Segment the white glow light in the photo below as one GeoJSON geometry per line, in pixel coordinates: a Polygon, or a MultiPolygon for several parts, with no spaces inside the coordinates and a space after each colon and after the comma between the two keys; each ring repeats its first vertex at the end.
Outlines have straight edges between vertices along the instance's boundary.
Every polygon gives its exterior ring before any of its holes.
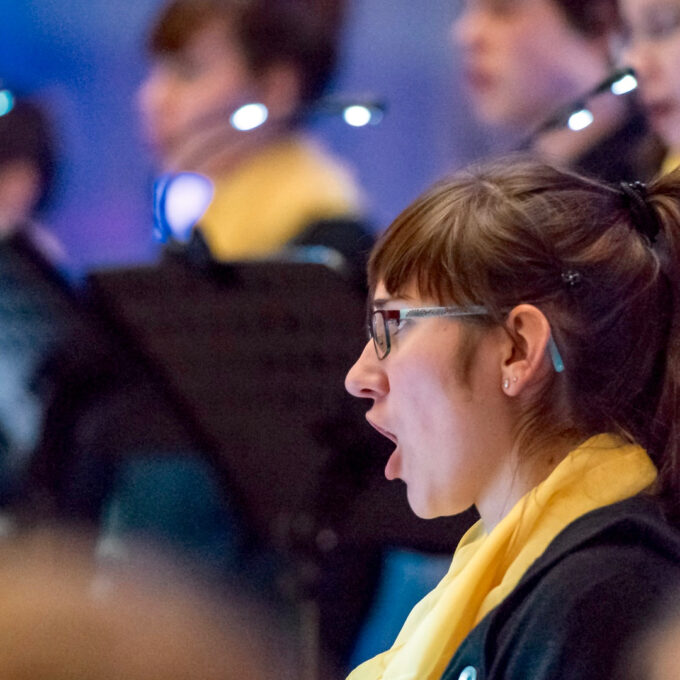
{"type": "Polygon", "coordinates": [[[354,105],[346,108],[343,113],[343,118],[348,125],[355,127],[362,127],[368,125],[372,120],[372,114],[370,109],[364,106],[358,105],[354,105]]]}
{"type": "Polygon", "coordinates": [[[0,89],[0,116],[3,116],[9,113],[14,107],[14,96],[9,90],[5,89],[0,89]]]}
{"type": "Polygon", "coordinates": [[[210,179],[197,173],[181,173],[171,179],[165,191],[165,198],[163,207],[165,220],[177,241],[186,242],[190,239],[193,227],[201,219],[211,202],[214,194],[214,186],[210,179]]]}
{"type": "Polygon", "coordinates": [[[569,128],[573,131],[579,131],[584,129],[590,125],[593,121],[593,114],[587,109],[581,109],[570,116],[567,123],[569,128]]]}
{"type": "Polygon", "coordinates": [[[637,88],[638,82],[636,78],[632,74],[628,74],[611,84],[611,92],[616,95],[623,95],[637,88]]]}
{"type": "Polygon", "coordinates": [[[261,103],[249,103],[236,110],[231,116],[230,120],[232,127],[240,131],[248,131],[256,128],[265,123],[269,115],[267,107],[261,103]]]}

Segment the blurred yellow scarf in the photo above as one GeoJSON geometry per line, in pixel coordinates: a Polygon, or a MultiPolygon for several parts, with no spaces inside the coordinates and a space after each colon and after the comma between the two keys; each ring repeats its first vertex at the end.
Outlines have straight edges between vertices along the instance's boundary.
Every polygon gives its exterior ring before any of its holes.
{"type": "Polygon", "coordinates": [[[360,199],[358,190],[349,171],[319,146],[305,137],[296,135],[284,138],[267,146],[225,176],[216,180],[213,201],[200,222],[200,229],[214,257],[219,260],[230,260],[263,257],[277,251],[314,221],[342,217],[357,217],[360,213],[360,199]]]}
{"type": "Polygon", "coordinates": [[[680,166],[680,153],[669,151],[665,157],[662,163],[661,170],[660,174],[664,175],[674,170],[680,166]]]}
{"type": "Polygon", "coordinates": [[[617,436],[602,434],[590,439],[571,452],[554,470],[549,477],[520,500],[500,523],[487,535],[480,521],[468,531],[457,548],[449,571],[436,588],[413,609],[391,649],[362,664],[350,674],[348,680],[438,680],[462,641],[477,623],[509,594],[532,564],[567,525],[592,510],[632,497],[652,484],[658,473],[642,447],[624,443],[617,436]]]}

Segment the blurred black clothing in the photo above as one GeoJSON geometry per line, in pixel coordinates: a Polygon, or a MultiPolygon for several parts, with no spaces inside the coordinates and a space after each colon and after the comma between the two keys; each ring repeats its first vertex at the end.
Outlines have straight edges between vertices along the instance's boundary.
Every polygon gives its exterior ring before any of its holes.
{"type": "Polygon", "coordinates": [[[639,109],[632,108],[622,124],[577,158],[571,165],[578,172],[612,183],[640,181],[647,182],[659,171],[664,154],[664,150],[659,141],[650,130],[645,117],[639,109]]]}

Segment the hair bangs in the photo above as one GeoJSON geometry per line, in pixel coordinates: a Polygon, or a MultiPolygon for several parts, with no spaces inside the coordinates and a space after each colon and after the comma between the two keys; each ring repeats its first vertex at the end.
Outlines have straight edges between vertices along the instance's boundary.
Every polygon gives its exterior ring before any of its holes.
{"type": "Polygon", "coordinates": [[[470,304],[475,302],[461,272],[455,265],[456,258],[454,254],[461,245],[464,219],[467,181],[462,178],[453,185],[449,182],[436,185],[396,218],[375,246],[368,265],[369,290],[372,296],[379,282],[383,283],[389,294],[397,296],[414,285],[420,295],[443,304],[470,304]]]}
{"type": "Polygon", "coordinates": [[[209,0],[193,0],[189,3],[185,0],[175,0],[163,10],[149,37],[148,46],[151,55],[175,54],[182,51],[196,34],[204,28],[217,20],[225,20],[229,15],[229,7],[209,0]]]}

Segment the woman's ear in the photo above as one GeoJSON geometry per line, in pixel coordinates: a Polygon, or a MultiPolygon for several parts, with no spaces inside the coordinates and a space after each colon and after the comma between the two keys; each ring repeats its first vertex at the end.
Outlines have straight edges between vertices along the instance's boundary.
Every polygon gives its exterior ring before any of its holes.
{"type": "Polygon", "coordinates": [[[552,367],[548,346],[551,336],[550,324],[541,310],[531,304],[522,304],[515,307],[507,317],[506,328],[511,337],[508,344],[502,367],[502,390],[509,396],[516,396],[539,388],[550,374],[552,367]]]}

